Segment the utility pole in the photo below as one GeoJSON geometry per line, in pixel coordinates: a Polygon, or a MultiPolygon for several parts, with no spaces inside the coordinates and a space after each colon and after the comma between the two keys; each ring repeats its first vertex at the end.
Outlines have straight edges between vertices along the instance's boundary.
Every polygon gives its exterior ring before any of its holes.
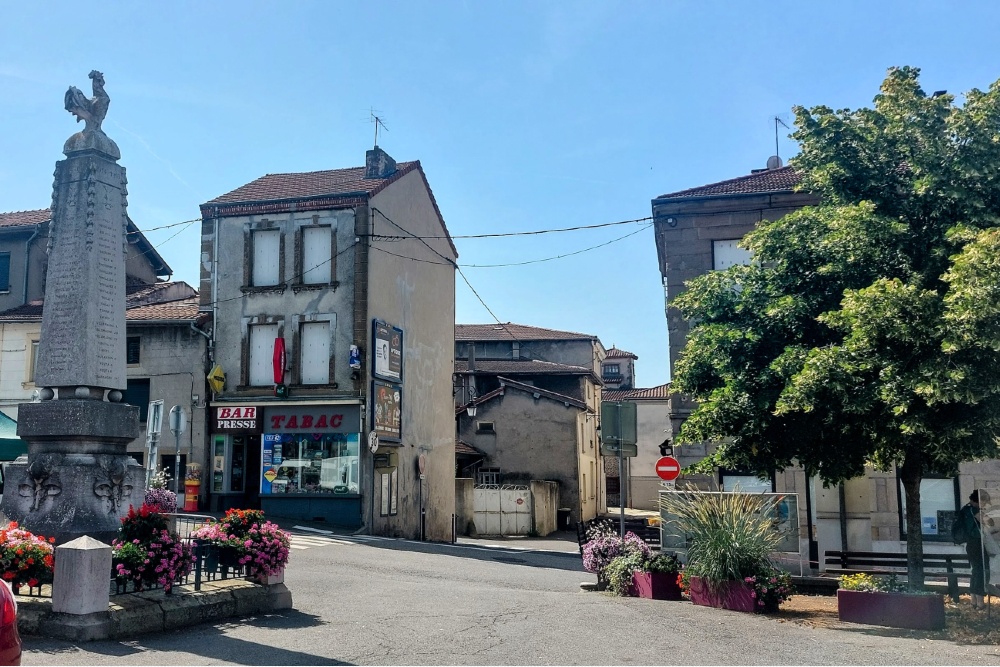
{"type": "Polygon", "coordinates": [[[616,439],[618,444],[619,484],[620,525],[620,536],[623,540],[625,536],[625,513],[624,490],[625,492],[623,441],[621,410],[622,403],[619,400],[616,404],[618,414],[616,439]]]}
{"type": "Polygon", "coordinates": [[[169,421],[170,429],[174,436],[175,442],[175,462],[174,469],[175,493],[181,495],[180,478],[180,436],[186,429],[186,424],[187,418],[184,409],[179,405],[174,405],[169,412],[169,421]]]}

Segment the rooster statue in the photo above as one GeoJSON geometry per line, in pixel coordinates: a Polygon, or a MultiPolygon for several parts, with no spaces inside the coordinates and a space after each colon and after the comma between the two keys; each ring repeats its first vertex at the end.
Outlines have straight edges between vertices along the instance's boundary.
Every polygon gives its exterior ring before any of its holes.
{"type": "Polygon", "coordinates": [[[77,117],[77,123],[81,120],[85,121],[84,132],[101,131],[101,124],[106,116],[110,101],[109,97],[105,91],[104,86],[105,82],[103,74],[96,70],[92,70],[89,75],[93,85],[93,98],[88,99],[81,90],[71,85],[65,95],[65,109],[77,117]]]}

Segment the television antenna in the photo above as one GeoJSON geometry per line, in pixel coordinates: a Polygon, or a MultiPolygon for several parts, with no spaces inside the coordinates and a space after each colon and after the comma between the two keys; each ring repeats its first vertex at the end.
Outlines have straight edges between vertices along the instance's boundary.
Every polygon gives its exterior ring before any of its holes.
{"type": "Polygon", "coordinates": [[[375,144],[376,148],[378,144],[378,132],[380,126],[384,131],[388,131],[381,116],[377,115],[376,111],[370,108],[370,122],[374,123],[375,129],[375,144]]]}
{"type": "Polygon", "coordinates": [[[787,129],[791,128],[783,121],[779,115],[775,115],[773,118],[775,125],[775,144],[776,148],[775,155],[780,161],[779,140],[779,124],[787,129]]]}

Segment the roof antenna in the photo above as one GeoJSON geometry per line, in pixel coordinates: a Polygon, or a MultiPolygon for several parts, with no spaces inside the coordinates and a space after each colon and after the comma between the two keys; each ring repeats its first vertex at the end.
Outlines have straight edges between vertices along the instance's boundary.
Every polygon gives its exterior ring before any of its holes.
{"type": "Polygon", "coordinates": [[[781,168],[783,165],[780,155],[779,142],[779,124],[787,129],[790,129],[788,125],[781,119],[779,115],[775,115],[773,118],[775,125],[775,155],[771,158],[768,159],[767,166],[768,170],[773,169],[781,168]]]}
{"type": "Polygon", "coordinates": [[[388,131],[381,117],[377,115],[374,110],[370,108],[370,118],[375,127],[375,147],[379,146],[378,145],[378,134],[379,126],[381,126],[384,131],[388,131]]]}

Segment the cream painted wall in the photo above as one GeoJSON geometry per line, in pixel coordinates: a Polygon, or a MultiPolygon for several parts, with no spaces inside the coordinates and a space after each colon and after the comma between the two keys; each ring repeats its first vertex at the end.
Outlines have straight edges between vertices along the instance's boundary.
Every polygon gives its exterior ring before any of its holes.
{"type": "MultiPolygon", "coordinates": [[[[403,329],[403,381],[402,446],[399,451],[399,514],[394,517],[375,517],[377,532],[414,536],[419,533],[419,500],[426,509],[426,539],[451,540],[455,502],[455,419],[451,380],[454,368],[455,270],[451,263],[457,256],[446,239],[437,239],[373,242],[369,253],[367,341],[371,340],[371,319],[380,319],[403,329]],[[418,455],[425,454],[427,479],[420,480],[415,470],[418,455]],[[395,254],[380,252],[379,247],[395,254]]],[[[374,235],[444,236],[444,231],[421,173],[414,169],[369,200],[374,235]]],[[[369,350],[367,368],[373,367],[369,350]]]]}

